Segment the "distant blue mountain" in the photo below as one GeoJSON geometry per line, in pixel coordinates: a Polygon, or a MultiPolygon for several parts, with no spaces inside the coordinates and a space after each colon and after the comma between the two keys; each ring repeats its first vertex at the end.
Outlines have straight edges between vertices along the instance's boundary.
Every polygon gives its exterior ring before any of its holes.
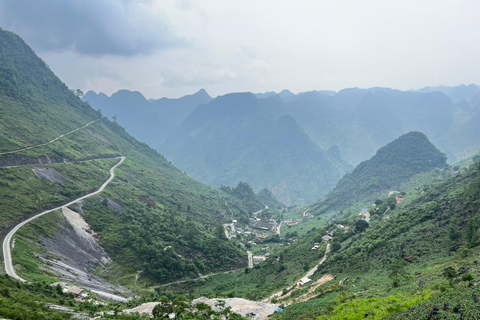
{"type": "Polygon", "coordinates": [[[102,93],[97,94],[92,91],[88,91],[85,95],[84,100],[89,102],[95,109],[99,109],[108,117],[116,116],[118,123],[123,126],[138,139],[148,144],[157,150],[163,142],[175,131],[178,126],[188,115],[194,108],[201,104],[206,103],[212,100],[205,90],[201,89],[197,93],[176,99],[161,98],[157,100],[151,99],[147,101],[141,93],[125,90],[121,90],[113,94],[109,97],[102,93]]]}

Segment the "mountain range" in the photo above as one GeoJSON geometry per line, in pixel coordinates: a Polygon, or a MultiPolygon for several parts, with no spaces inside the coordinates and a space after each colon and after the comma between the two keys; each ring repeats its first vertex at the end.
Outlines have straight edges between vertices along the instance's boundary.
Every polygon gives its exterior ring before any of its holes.
{"type": "Polygon", "coordinates": [[[339,91],[313,91],[295,94],[289,91],[260,93],[232,93],[212,99],[203,89],[193,95],[177,99],[146,100],[140,93],[123,90],[109,97],[91,92],[86,93],[85,99],[108,116],[116,115],[119,122],[140,139],[157,149],[182,170],[201,182],[218,187],[222,185],[236,186],[241,180],[250,183],[256,192],[266,187],[279,199],[287,205],[302,205],[319,199],[329,192],[341,177],[359,163],[373,156],[376,150],[405,133],[412,131],[422,131],[452,161],[464,159],[480,151],[480,91],[477,85],[450,87],[428,87],[415,91],[404,91],[378,87],[366,89],[350,88],[339,91]],[[171,109],[167,112],[166,104],[168,100],[171,109]]]}
{"type": "MultiPolygon", "coordinates": [[[[121,310],[147,302],[159,318],[175,313],[176,318],[243,319],[233,307],[216,314],[205,302],[193,308],[186,302],[200,296],[244,297],[270,303],[272,319],[479,319],[478,299],[480,234],[480,154],[452,167],[446,163],[447,155],[436,147],[430,134],[444,144],[455,143],[464,156],[474,153],[478,139],[478,100],[474,87],[428,92],[405,92],[383,88],[341,90],[337,93],[318,91],[296,94],[286,91],[276,94],[235,93],[209,100],[203,91],[184,104],[176,100],[167,103],[182,110],[162,145],[172,156],[184,152],[183,157],[210,161],[224,172],[221,177],[230,179],[241,172],[254,182],[269,186],[257,192],[245,181],[216,188],[197,181],[167,160],[163,155],[129,134],[116,117],[111,121],[79,98],[78,91],[70,90],[17,35],[0,29],[0,226],[2,238],[11,230],[16,230],[12,242],[4,242],[3,252],[11,252],[13,271],[29,281],[25,283],[5,274],[0,277],[0,316],[12,319],[69,319],[75,315],[119,319],[144,319],[148,316],[120,314],[121,310]],[[331,125],[322,114],[368,140],[369,147],[380,144],[374,155],[357,164],[351,172],[340,177],[355,162],[345,151],[346,143],[327,144],[323,150],[316,140],[330,131],[314,126],[313,116],[320,127],[331,125]],[[90,289],[89,294],[126,295],[139,297],[122,304],[105,303],[73,296],[72,287],[58,280],[90,289]],[[315,190],[308,197],[334,190],[309,207],[288,208],[274,196],[275,192],[288,200],[307,201],[299,183],[315,190]],[[387,196],[387,191],[400,188],[405,199],[387,196]],[[430,135],[418,131],[400,132],[422,126],[430,135]],[[365,112],[354,119],[343,119],[361,110],[365,112]],[[283,176],[278,186],[268,184],[283,176]],[[261,175],[264,170],[268,179],[247,174],[261,175]],[[195,106],[198,96],[206,100],[195,106]],[[333,220],[331,212],[340,211],[333,220]],[[353,131],[355,125],[365,130],[353,131]]],[[[116,97],[125,103],[123,120],[138,116],[139,122],[153,103],[125,90],[116,97]],[[128,110],[137,101],[143,101],[143,108],[128,110]]],[[[202,180],[219,173],[204,166],[194,174],[209,172],[202,180]]],[[[339,136],[342,130],[330,126],[339,136]]],[[[226,303],[218,299],[216,307],[226,303]]],[[[253,306],[251,300],[240,303],[253,306]]],[[[328,140],[339,138],[331,133],[328,140]]],[[[250,317],[256,310],[245,312],[250,317]]]]}

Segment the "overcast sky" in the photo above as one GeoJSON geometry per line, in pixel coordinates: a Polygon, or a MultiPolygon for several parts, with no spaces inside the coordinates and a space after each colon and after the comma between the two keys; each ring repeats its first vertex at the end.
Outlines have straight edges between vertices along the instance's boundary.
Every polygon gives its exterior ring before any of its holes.
{"type": "Polygon", "coordinates": [[[294,92],[314,90],[338,90],[348,87],[364,87],[383,86],[405,90],[437,85],[480,84],[480,1],[404,0],[400,1],[340,0],[323,1],[319,0],[244,0],[240,1],[218,0],[101,0],[0,0],[0,27],[18,33],[69,87],[111,94],[121,89],[141,91],[147,98],[176,97],[193,93],[204,87],[211,96],[240,91],[262,92],[289,89],[294,92]]]}

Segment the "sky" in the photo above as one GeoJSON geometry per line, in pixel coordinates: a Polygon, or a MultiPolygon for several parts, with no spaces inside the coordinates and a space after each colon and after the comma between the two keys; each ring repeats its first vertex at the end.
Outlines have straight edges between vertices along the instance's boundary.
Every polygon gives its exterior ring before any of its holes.
{"type": "Polygon", "coordinates": [[[244,91],[259,92],[289,90],[296,92],[315,90],[338,90],[351,87],[365,88],[379,86],[407,90],[439,85],[480,84],[480,0],[404,0],[400,1],[382,0],[244,0],[240,1],[220,0],[40,0],[0,0],[0,28],[18,33],[70,88],[111,94],[122,89],[140,91],[146,98],[177,97],[196,92],[203,87],[212,96],[244,91]]]}

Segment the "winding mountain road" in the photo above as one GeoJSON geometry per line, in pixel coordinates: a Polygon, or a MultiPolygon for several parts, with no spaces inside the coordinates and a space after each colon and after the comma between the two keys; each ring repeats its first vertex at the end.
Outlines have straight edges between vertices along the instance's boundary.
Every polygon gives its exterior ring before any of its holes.
{"type": "Polygon", "coordinates": [[[47,210],[32,217],[20,223],[13,228],[6,236],[3,242],[3,252],[5,268],[6,273],[10,276],[22,282],[26,282],[26,280],[17,275],[13,267],[11,255],[11,248],[10,243],[13,236],[20,228],[29,222],[35,219],[53,211],[61,209],[64,207],[69,206],[79,201],[99,193],[103,191],[108,184],[112,181],[115,176],[114,169],[120,165],[126,158],[122,156],[119,162],[113,166],[110,170],[110,176],[108,180],[96,191],[76,199],[66,204],[53,209],[47,210]]]}
{"type": "Polygon", "coordinates": [[[79,130],[88,126],[94,122],[99,120],[100,119],[95,119],[97,120],[94,120],[81,127],[75,129],[71,131],[61,135],[55,138],[48,142],[41,144],[24,148],[11,151],[4,152],[0,153],[0,155],[15,153],[22,151],[27,150],[38,147],[46,145],[54,142],[63,137],[79,130]]]}

